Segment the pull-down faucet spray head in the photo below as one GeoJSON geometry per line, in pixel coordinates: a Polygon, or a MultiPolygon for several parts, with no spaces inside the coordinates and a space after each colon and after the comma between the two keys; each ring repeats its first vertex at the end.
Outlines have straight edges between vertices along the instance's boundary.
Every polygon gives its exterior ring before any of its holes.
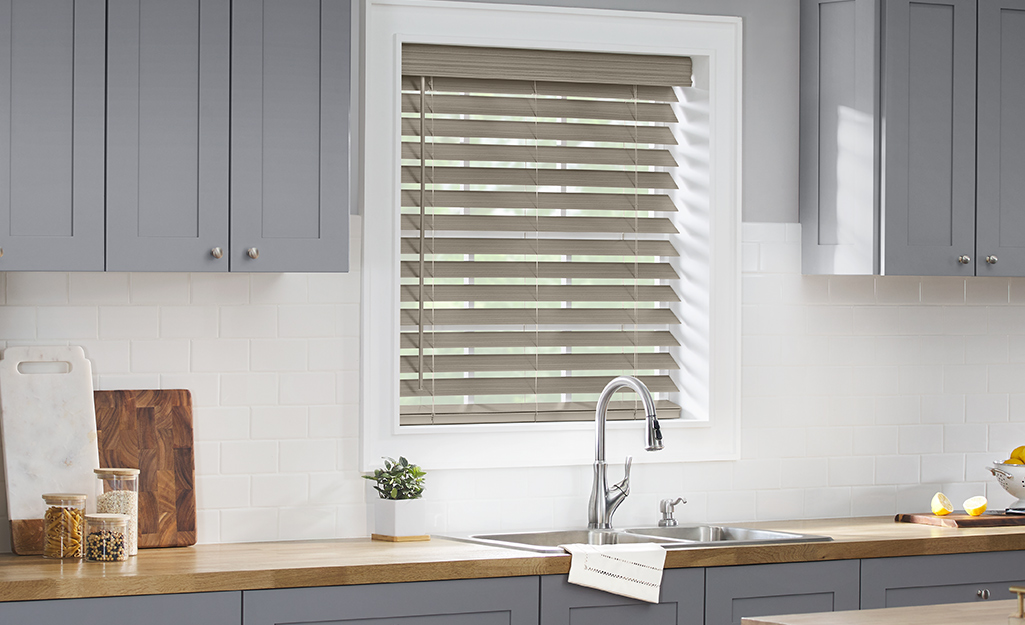
{"type": "Polygon", "coordinates": [[[647,414],[646,418],[647,426],[645,432],[645,447],[646,451],[657,451],[663,449],[662,436],[657,418],[653,411],[647,414]]]}

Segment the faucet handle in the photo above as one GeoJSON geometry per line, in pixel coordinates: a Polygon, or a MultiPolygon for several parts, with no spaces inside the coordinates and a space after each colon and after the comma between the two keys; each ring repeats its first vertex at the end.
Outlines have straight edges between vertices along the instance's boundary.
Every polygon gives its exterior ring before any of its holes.
{"type": "Polygon", "coordinates": [[[629,483],[631,471],[632,466],[633,458],[632,456],[627,456],[625,460],[624,471],[625,474],[624,481],[629,483]]]}

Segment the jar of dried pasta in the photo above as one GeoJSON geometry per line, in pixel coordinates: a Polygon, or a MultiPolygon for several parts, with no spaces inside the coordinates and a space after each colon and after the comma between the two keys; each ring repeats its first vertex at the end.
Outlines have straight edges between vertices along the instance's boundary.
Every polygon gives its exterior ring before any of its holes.
{"type": "Polygon", "coordinates": [[[44,517],[43,558],[82,558],[82,547],[84,528],[84,520],[87,496],[83,494],[67,493],[53,493],[41,495],[47,507],[44,517]]]}

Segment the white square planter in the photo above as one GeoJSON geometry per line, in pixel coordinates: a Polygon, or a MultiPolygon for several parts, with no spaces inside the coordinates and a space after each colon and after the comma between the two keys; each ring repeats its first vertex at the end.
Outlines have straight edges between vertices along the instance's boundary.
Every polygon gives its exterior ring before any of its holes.
{"type": "Polygon", "coordinates": [[[430,540],[426,530],[426,522],[425,505],[423,499],[392,500],[377,498],[375,502],[375,531],[372,535],[373,539],[379,540],[398,541],[430,540]]]}

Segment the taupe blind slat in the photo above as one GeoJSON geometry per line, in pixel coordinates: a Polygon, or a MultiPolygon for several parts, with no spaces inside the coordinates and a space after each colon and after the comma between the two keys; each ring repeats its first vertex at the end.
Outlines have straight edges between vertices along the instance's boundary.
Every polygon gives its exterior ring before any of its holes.
{"type": "MultiPolygon", "coordinates": [[[[402,99],[400,383],[402,425],[425,425],[592,419],[597,396],[611,377],[627,373],[641,378],[657,396],[661,418],[680,416],[676,330],[681,322],[684,257],[673,243],[687,182],[680,172],[679,88],[690,86],[690,58],[403,44],[402,99]]],[[[609,418],[644,418],[636,402],[616,401],[609,418]]]]}
{"type": "Polygon", "coordinates": [[[499,76],[505,79],[518,80],[614,84],[622,85],[691,86],[691,59],[686,57],[598,53],[590,52],[474,47],[414,44],[407,43],[402,46],[402,75],[414,75],[488,79],[499,76]]]}

